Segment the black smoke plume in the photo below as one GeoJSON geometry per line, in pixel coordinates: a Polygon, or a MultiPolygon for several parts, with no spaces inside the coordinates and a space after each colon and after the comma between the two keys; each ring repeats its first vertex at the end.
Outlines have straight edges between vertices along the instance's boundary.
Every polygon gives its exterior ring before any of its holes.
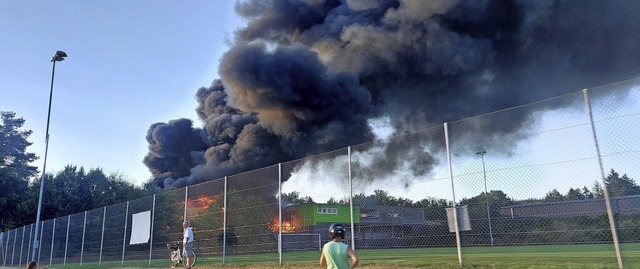
{"type": "MultiPolygon", "coordinates": [[[[368,120],[387,116],[397,133],[401,133],[542,99],[585,88],[627,79],[637,75],[640,65],[640,20],[635,18],[640,8],[640,1],[569,0],[565,1],[453,0],[413,1],[384,0],[252,0],[237,2],[236,12],[248,21],[246,27],[237,30],[232,47],[221,59],[218,79],[208,88],[199,88],[197,113],[202,121],[202,130],[180,120],[154,124],[146,135],[151,149],[145,160],[158,186],[181,186],[369,141],[374,138],[368,120]]],[[[398,142],[397,147],[412,147],[398,142]]],[[[499,130],[504,133],[518,130],[499,130]]]]}

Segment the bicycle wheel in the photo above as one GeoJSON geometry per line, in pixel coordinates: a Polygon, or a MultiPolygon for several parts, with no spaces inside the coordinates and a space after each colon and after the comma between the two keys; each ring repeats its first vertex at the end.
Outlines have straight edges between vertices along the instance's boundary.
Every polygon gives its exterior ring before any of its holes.
{"type": "Polygon", "coordinates": [[[196,264],[197,258],[196,254],[194,253],[196,252],[191,251],[191,267],[192,267],[196,264]]]}

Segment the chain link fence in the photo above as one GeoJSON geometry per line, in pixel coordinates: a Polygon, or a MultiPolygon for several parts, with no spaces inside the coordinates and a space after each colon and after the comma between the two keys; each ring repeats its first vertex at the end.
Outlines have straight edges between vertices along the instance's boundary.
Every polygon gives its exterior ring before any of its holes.
{"type": "MultiPolygon", "coordinates": [[[[391,136],[383,134],[375,141],[218,179],[180,189],[174,189],[132,201],[41,222],[40,246],[32,258],[34,225],[29,225],[0,233],[0,253],[2,266],[23,266],[32,259],[41,264],[80,264],[125,263],[168,259],[166,245],[182,239],[182,221],[190,220],[196,233],[195,251],[199,256],[220,264],[231,264],[241,261],[240,256],[260,254],[264,263],[287,263],[289,253],[304,250],[316,251],[329,239],[326,230],[332,222],[346,223],[349,244],[358,249],[423,248],[443,247],[458,255],[458,263],[474,261],[474,255],[464,256],[464,249],[478,247],[584,244],[610,244],[617,258],[610,264],[622,266],[622,244],[640,242],[640,188],[633,178],[640,176],[640,142],[640,78],[592,89],[575,92],[533,103],[391,136]],[[134,215],[150,211],[147,221],[134,220],[134,215]],[[144,242],[132,243],[139,231],[148,236],[144,242]]],[[[580,264],[580,257],[565,257],[567,264],[580,264]]]]}

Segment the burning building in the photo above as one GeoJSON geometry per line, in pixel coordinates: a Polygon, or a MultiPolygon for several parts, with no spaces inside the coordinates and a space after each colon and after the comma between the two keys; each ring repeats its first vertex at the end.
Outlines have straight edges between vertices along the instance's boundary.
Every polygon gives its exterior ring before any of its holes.
{"type": "MultiPolygon", "coordinates": [[[[353,216],[354,232],[356,243],[360,248],[391,247],[405,247],[422,232],[427,225],[424,210],[420,208],[412,208],[396,206],[388,206],[373,204],[363,204],[353,207],[353,216]]],[[[347,224],[351,223],[351,210],[349,205],[306,203],[287,207],[283,210],[282,223],[282,232],[288,234],[317,235],[323,243],[329,240],[328,227],[333,223],[340,223],[347,224]]],[[[315,242],[313,237],[308,237],[304,240],[299,239],[302,237],[288,239],[285,237],[284,241],[288,242],[289,247],[301,249],[301,245],[315,242]],[[297,246],[292,242],[298,242],[297,246]]],[[[274,219],[273,232],[278,232],[278,219],[274,219]]],[[[348,230],[347,237],[351,238],[350,225],[346,225],[348,230]]]]}

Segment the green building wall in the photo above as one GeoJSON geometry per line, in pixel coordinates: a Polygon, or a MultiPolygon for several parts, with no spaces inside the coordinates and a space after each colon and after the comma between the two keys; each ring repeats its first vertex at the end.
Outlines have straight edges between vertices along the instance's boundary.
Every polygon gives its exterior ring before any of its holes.
{"type": "MultiPolygon", "coordinates": [[[[308,204],[303,204],[292,206],[291,208],[297,216],[295,217],[302,219],[303,225],[306,226],[314,226],[320,223],[342,223],[346,224],[351,222],[350,211],[349,205],[323,204],[310,203],[308,204]],[[327,214],[318,213],[318,208],[337,209],[337,213],[325,213],[327,214]]],[[[354,205],[353,209],[354,213],[354,223],[360,223],[360,209],[354,205]]]]}

